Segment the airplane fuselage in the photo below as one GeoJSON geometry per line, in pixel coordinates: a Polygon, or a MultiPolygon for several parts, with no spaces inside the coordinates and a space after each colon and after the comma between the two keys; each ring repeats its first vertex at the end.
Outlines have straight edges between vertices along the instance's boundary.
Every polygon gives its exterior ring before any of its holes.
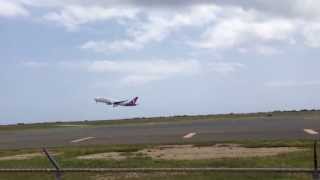
{"type": "Polygon", "coordinates": [[[107,105],[112,105],[113,107],[120,106],[137,106],[136,101],[137,103],[138,97],[136,97],[129,101],[130,100],[115,101],[105,98],[98,97],[93,99],[96,101],[94,102],[99,103],[105,103],[107,105]]]}

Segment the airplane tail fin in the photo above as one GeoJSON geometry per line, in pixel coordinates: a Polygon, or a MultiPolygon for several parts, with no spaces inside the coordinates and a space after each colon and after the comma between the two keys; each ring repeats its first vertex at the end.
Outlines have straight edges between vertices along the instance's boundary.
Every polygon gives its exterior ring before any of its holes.
{"type": "Polygon", "coordinates": [[[138,97],[135,97],[133,100],[133,102],[135,105],[138,99],[138,97]]]}
{"type": "Polygon", "coordinates": [[[130,104],[135,105],[136,105],[136,103],[138,99],[138,97],[134,97],[130,102],[130,104]]]}

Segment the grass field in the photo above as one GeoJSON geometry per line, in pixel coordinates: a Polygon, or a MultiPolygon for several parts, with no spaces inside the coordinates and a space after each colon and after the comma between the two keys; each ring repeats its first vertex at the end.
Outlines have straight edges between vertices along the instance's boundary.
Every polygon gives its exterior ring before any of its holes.
{"type": "MultiPolygon", "coordinates": [[[[271,174],[261,173],[257,174],[239,173],[199,173],[183,174],[185,173],[177,174],[165,174],[161,173],[153,174],[137,174],[133,173],[119,174],[116,175],[112,174],[94,174],[82,173],[78,174],[72,173],[62,175],[62,179],[69,180],[119,180],[123,179],[128,180],[213,180],[211,179],[218,180],[230,180],[234,179],[239,180],[257,180],[255,179],[264,180],[311,180],[311,176],[303,174],[271,174]]],[[[0,176],[1,180],[21,180],[19,179],[26,180],[54,180],[54,176],[50,174],[38,174],[22,173],[14,175],[8,174],[1,174],[0,176]]]]}
{"type": "MultiPolygon", "coordinates": [[[[58,155],[55,156],[61,167],[67,168],[68,167],[89,167],[93,168],[112,167],[112,168],[119,167],[292,167],[299,168],[297,167],[309,168],[313,167],[312,141],[243,141],[241,142],[227,142],[230,143],[238,143],[245,147],[255,148],[260,147],[299,147],[305,149],[302,151],[288,153],[274,156],[264,157],[236,158],[211,159],[199,160],[161,160],[143,156],[130,156],[135,152],[142,149],[152,147],[156,145],[128,145],[90,146],[76,147],[54,148],[50,149],[50,152],[58,155]],[[80,160],[75,157],[90,154],[100,153],[102,152],[118,152],[128,157],[126,160],[80,160]]],[[[286,174],[246,173],[242,174],[238,173],[177,173],[170,174],[160,173],[137,173],[106,174],[84,173],[68,173],[64,175],[63,179],[73,180],[78,179],[86,179],[91,180],[96,179],[100,180],[109,179],[126,179],[130,180],[141,179],[169,179],[182,179],[186,180],[191,179],[269,179],[310,179],[311,176],[306,174],[286,174]]],[[[43,156],[22,160],[0,160],[0,168],[50,168],[51,166],[47,159],[43,156]]],[[[20,179],[29,180],[37,180],[54,179],[53,174],[41,174],[21,173],[17,174],[1,173],[0,179],[16,180],[20,179]]],[[[39,152],[39,149],[27,149],[25,150],[4,150],[0,152],[0,157],[11,155],[39,152]]],[[[200,143],[193,145],[198,147],[205,146],[209,146],[216,142],[209,142],[207,143],[200,143]]]]}

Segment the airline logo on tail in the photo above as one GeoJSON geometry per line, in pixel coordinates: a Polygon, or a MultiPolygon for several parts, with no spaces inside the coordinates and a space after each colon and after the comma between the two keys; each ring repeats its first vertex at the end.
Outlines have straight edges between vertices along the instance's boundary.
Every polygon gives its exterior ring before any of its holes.
{"type": "Polygon", "coordinates": [[[126,106],[136,106],[137,104],[136,103],[138,99],[138,97],[134,97],[133,99],[126,104],[126,106]]]}
{"type": "Polygon", "coordinates": [[[137,103],[138,97],[134,97],[133,99],[129,101],[130,100],[115,101],[105,98],[96,98],[94,99],[96,103],[105,103],[107,105],[112,105],[113,107],[120,106],[135,106],[139,105],[137,103]]]}

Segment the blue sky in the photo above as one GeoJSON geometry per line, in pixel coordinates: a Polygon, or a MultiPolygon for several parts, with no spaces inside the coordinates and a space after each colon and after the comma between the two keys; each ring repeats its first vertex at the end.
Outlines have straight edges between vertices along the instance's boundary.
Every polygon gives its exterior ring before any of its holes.
{"type": "Polygon", "coordinates": [[[274,1],[250,0],[200,1],[165,0],[161,1],[128,0],[118,1],[111,0],[99,1],[73,0],[0,0],[0,87],[0,124],[11,124],[19,122],[34,122],[107,119],[194,114],[206,114],[320,108],[320,97],[316,95],[320,89],[319,68],[320,26],[320,2],[313,0],[292,0],[274,1]],[[139,106],[132,108],[113,108],[94,103],[93,98],[98,96],[120,99],[140,96],[139,106]]]}

